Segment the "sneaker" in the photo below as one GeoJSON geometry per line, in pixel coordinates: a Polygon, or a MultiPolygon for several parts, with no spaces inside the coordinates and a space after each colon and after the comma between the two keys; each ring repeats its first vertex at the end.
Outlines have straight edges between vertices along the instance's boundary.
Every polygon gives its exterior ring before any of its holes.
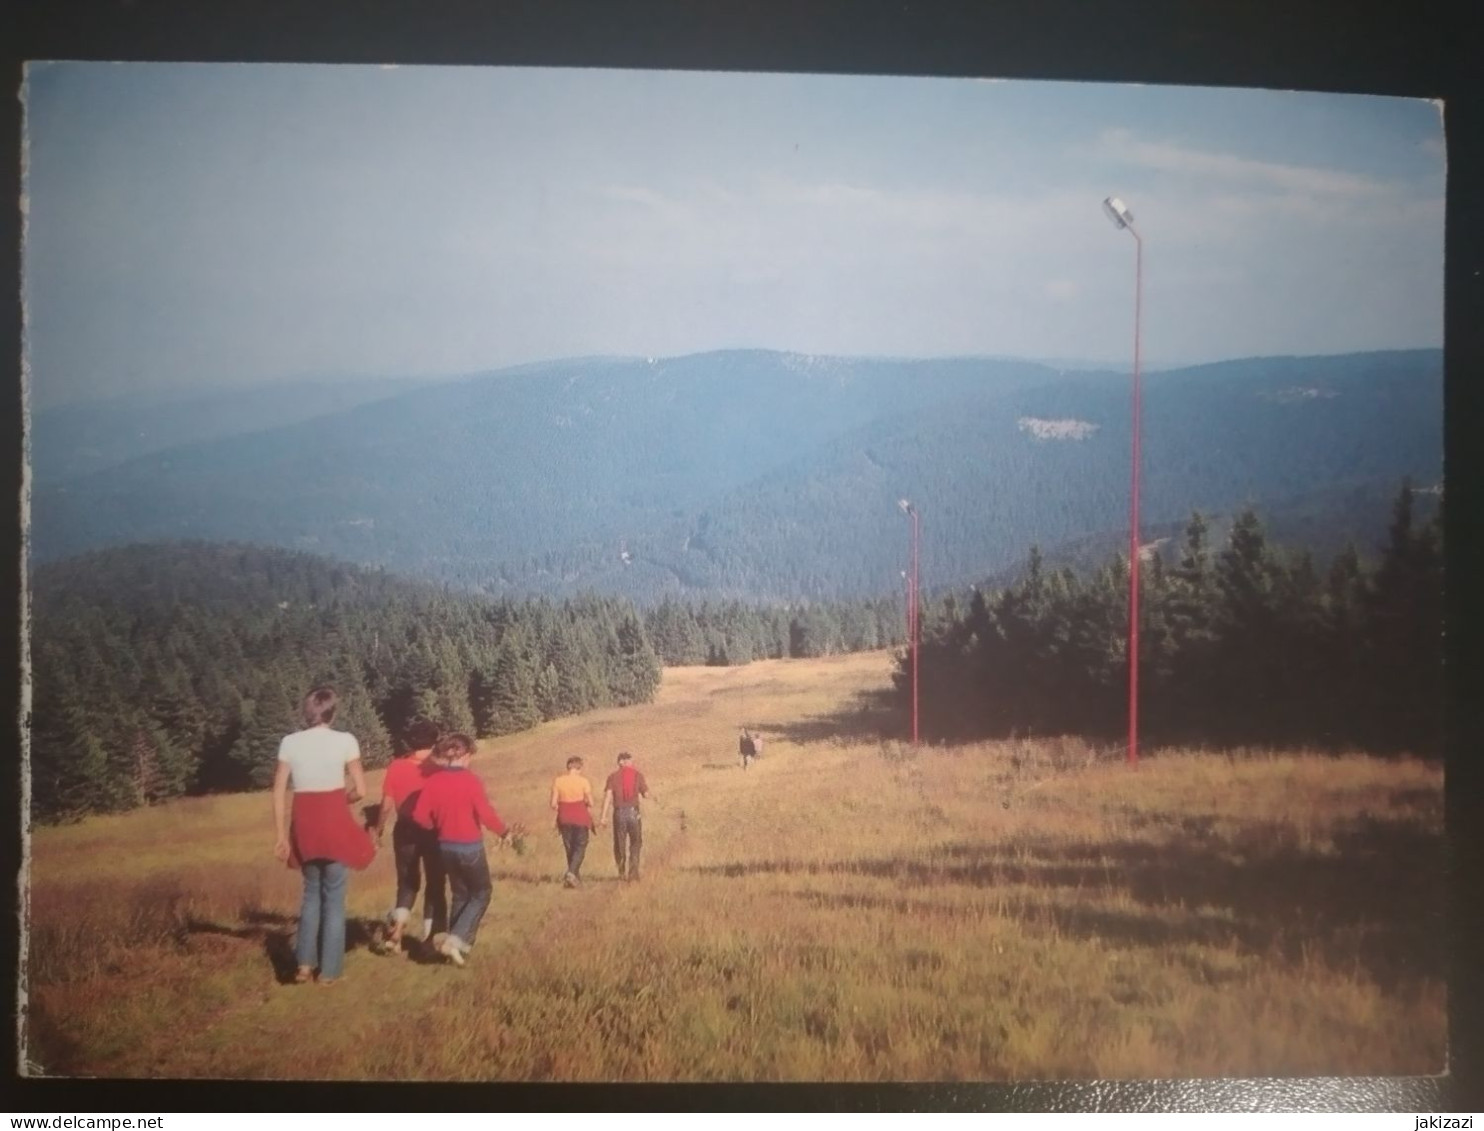
{"type": "Polygon", "coordinates": [[[459,967],[463,967],[465,963],[462,947],[455,940],[445,936],[443,941],[438,948],[440,953],[459,967]]]}
{"type": "Polygon", "coordinates": [[[569,871],[564,876],[563,883],[566,888],[575,888],[578,882],[576,876],[569,871]]]}

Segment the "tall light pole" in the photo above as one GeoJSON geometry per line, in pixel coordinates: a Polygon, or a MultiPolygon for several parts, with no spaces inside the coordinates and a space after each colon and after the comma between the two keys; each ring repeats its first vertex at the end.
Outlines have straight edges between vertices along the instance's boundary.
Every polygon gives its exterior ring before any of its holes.
{"type": "Polygon", "coordinates": [[[1118,197],[1109,197],[1102,202],[1106,213],[1118,229],[1126,229],[1134,237],[1136,245],[1133,370],[1132,379],[1132,473],[1131,478],[1129,616],[1128,640],[1129,692],[1128,724],[1129,730],[1127,762],[1133,767],[1138,761],[1138,709],[1139,621],[1138,610],[1140,553],[1139,520],[1141,443],[1141,396],[1140,351],[1142,290],[1142,241],[1127,206],[1118,197]]]}
{"type": "Polygon", "coordinates": [[[919,702],[918,698],[920,622],[919,613],[919,566],[920,522],[917,510],[909,500],[901,499],[898,506],[910,519],[911,540],[908,609],[908,627],[912,656],[912,740],[915,748],[919,742],[919,702]]]}
{"type": "Polygon", "coordinates": [[[904,595],[907,623],[907,640],[909,647],[913,637],[912,583],[910,573],[906,570],[900,570],[900,574],[904,584],[904,595]]]}

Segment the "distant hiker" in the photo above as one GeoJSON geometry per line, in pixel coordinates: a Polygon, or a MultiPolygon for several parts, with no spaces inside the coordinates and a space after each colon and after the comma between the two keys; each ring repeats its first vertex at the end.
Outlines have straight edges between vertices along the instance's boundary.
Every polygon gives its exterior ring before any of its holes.
{"type": "Polygon", "coordinates": [[[582,775],[583,759],[574,755],[567,760],[565,773],[554,780],[551,793],[550,808],[556,812],[556,827],[562,838],[568,866],[563,880],[566,888],[580,887],[580,871],[593,822],[592,812],[593,798],[590,782],[582,775]]]}
{"type": "Polygon", "coordinates": [[[281,740],[273,788],[276,857],[303,873],[303,891],[296,942],[297,984],[311,981],[317,968],[321,984],[333,984],[342,974],[345,945],[345,894],[349,869],[363,870],[374,858],[375,847],[368,832],[357,822],[348,804],[363,798],[367,792],[356,737],[330,728],[337,708],[337,695],[330,687],[318,687],[305,696],[302,706],[304,728],[281,740]],[[353,784],[347,791],[346,774],[353,784]],[[287,795],[293,793],[291,811],[287,795]]]}
{"type": "Polygon", "coordinates": [[[481,780],[467,768],[477,746],[472,738],[455,732],[438,740],[429,757],[438,770],[426,778],[411,814],[412,820],[436,836],[443,868],[451,888],[449,932],[432,936],[435,950],[460,967],[476,941],[477,931],[492,896],[492,881],[481,830],[488,829],[501,837],[507,836],[507,827],[492,807],[481,780]]]}
{"type": "Polygon", "coordinates": [[[757,745],[755,740],[747,729],[743,727],[739,744],[739,748],[743,769],[747,769],[751,761],[757,757],[757,745]]]}
{"type": "Polygon", "coordinates": [[[408,727],[407,738],[412,749],[392,762],[384,777],[376,827],[377,844],[381,843],[387,822],[396,814],[392,832],[397,888],[394,909],[386,916],[391,930],[386,942],[389,948],[399,948],[414,902],[424,881],[422,942],[429,946],[433,937],[448,930],[447,884],[436,834],[413,821],[412,813],[427,777],[438,769],[428,758],[439,737],[439,727],[428,719],[418,718],[408,727]]]}
{"type": "Polygon", "coordinates": [[[650,796],[644,775],[633,764],[631,753],[622,752],[617,757],[618,768],[606,780],[602,809],[598,824],[600,828],[605,824],[612,804],[614,819],[613,833],[615,862],[620,879],[635,881],[640,880],[640,858],[642,847],[642,829],[640,813],[640,798],[650,796]]]}

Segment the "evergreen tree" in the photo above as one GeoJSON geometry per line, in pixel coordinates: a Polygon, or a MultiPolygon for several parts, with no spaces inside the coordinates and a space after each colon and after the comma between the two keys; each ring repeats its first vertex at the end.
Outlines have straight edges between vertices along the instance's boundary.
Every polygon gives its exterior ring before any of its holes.
{"type": "Polygon", "coordinates": [[[268,675],[262,679],[253,698],[244,701],[242,726],[237,738],[227,756],[235,771],[233,786],[261,788],[270,785],[276,772],[278,748],[284,736],[303,727],[300,711],[300,702],[286,690],[283,684],[276,676],[268,675]]]}
{"type": "Polygon", "coordinates": [[[1443,665],[1443,567],[1439,522],[1415,529],[1412,488],[1406,481],[1395,502],[1388,540],[1367,601],[1366,681],[1373,693],[1370,713],[1378,740],[1388,749],[1407,750],[1432,758],[1441,754],[1443,665]]]}
{"type": "Polygon", "coordinates": [[[630,613],[622,618],[615,633],[618,655],[617,678],[612,688],[613,700],[617,705],[627,705],[650,701],[659,685],[661,673],[660,663],[637,617],[630,613]]]}
{"type": "Polygon", "coordinates": [[[1218,619],[1220,642],[1215,675],[1223,700],[1216,712],[1227,720],[1228,737],[1248,727],[1251,720],[1271,717],[1275,701],[1281,697],[1282,684],[1275,651],[1278,619],[1277,570],[1255,511],[1249,507],[1236,516],[1227,545],[1215,563],[1219,596],[1218,619]]]}
{"type": "Polygon", "coordinates": [[[41,816],[56,819],[74,818],[105,807],[103,786],[107,775],[107,756],[102,743],[84,709],[76,687],[63,671],[39,670],[34,696],[31,726],[32,797],[35,810],[41,816]]]}
{"type": "Polygon", "coordinates": [[[502,641],[496,656],[494,668],[490,675],[492,711],[489,733],[496,735],[512,733],[532,727],[540,721],[541,714],[536,699],[535,672],[533,663],[516,638],[516,633],[509,633],[502,641]]]}
{"type": "Polygon", "coordinates": [[[550,720],[561,716],[561,681],[555,664],[548,661],[538,674],[535,689],[538,708],[543,719],[550,720]]]}

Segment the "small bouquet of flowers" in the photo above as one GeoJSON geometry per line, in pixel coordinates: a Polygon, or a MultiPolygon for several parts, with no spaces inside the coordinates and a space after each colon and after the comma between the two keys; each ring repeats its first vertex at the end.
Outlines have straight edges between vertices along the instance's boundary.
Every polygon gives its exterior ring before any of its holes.
{"type": "Polygon", "coordinates": [[[508,845],[518,856],[524,855],[527,849],[527,830],[524,824],[515,821],[509,827],[505,838],[503,838],[503,843],[508,845]]]}

